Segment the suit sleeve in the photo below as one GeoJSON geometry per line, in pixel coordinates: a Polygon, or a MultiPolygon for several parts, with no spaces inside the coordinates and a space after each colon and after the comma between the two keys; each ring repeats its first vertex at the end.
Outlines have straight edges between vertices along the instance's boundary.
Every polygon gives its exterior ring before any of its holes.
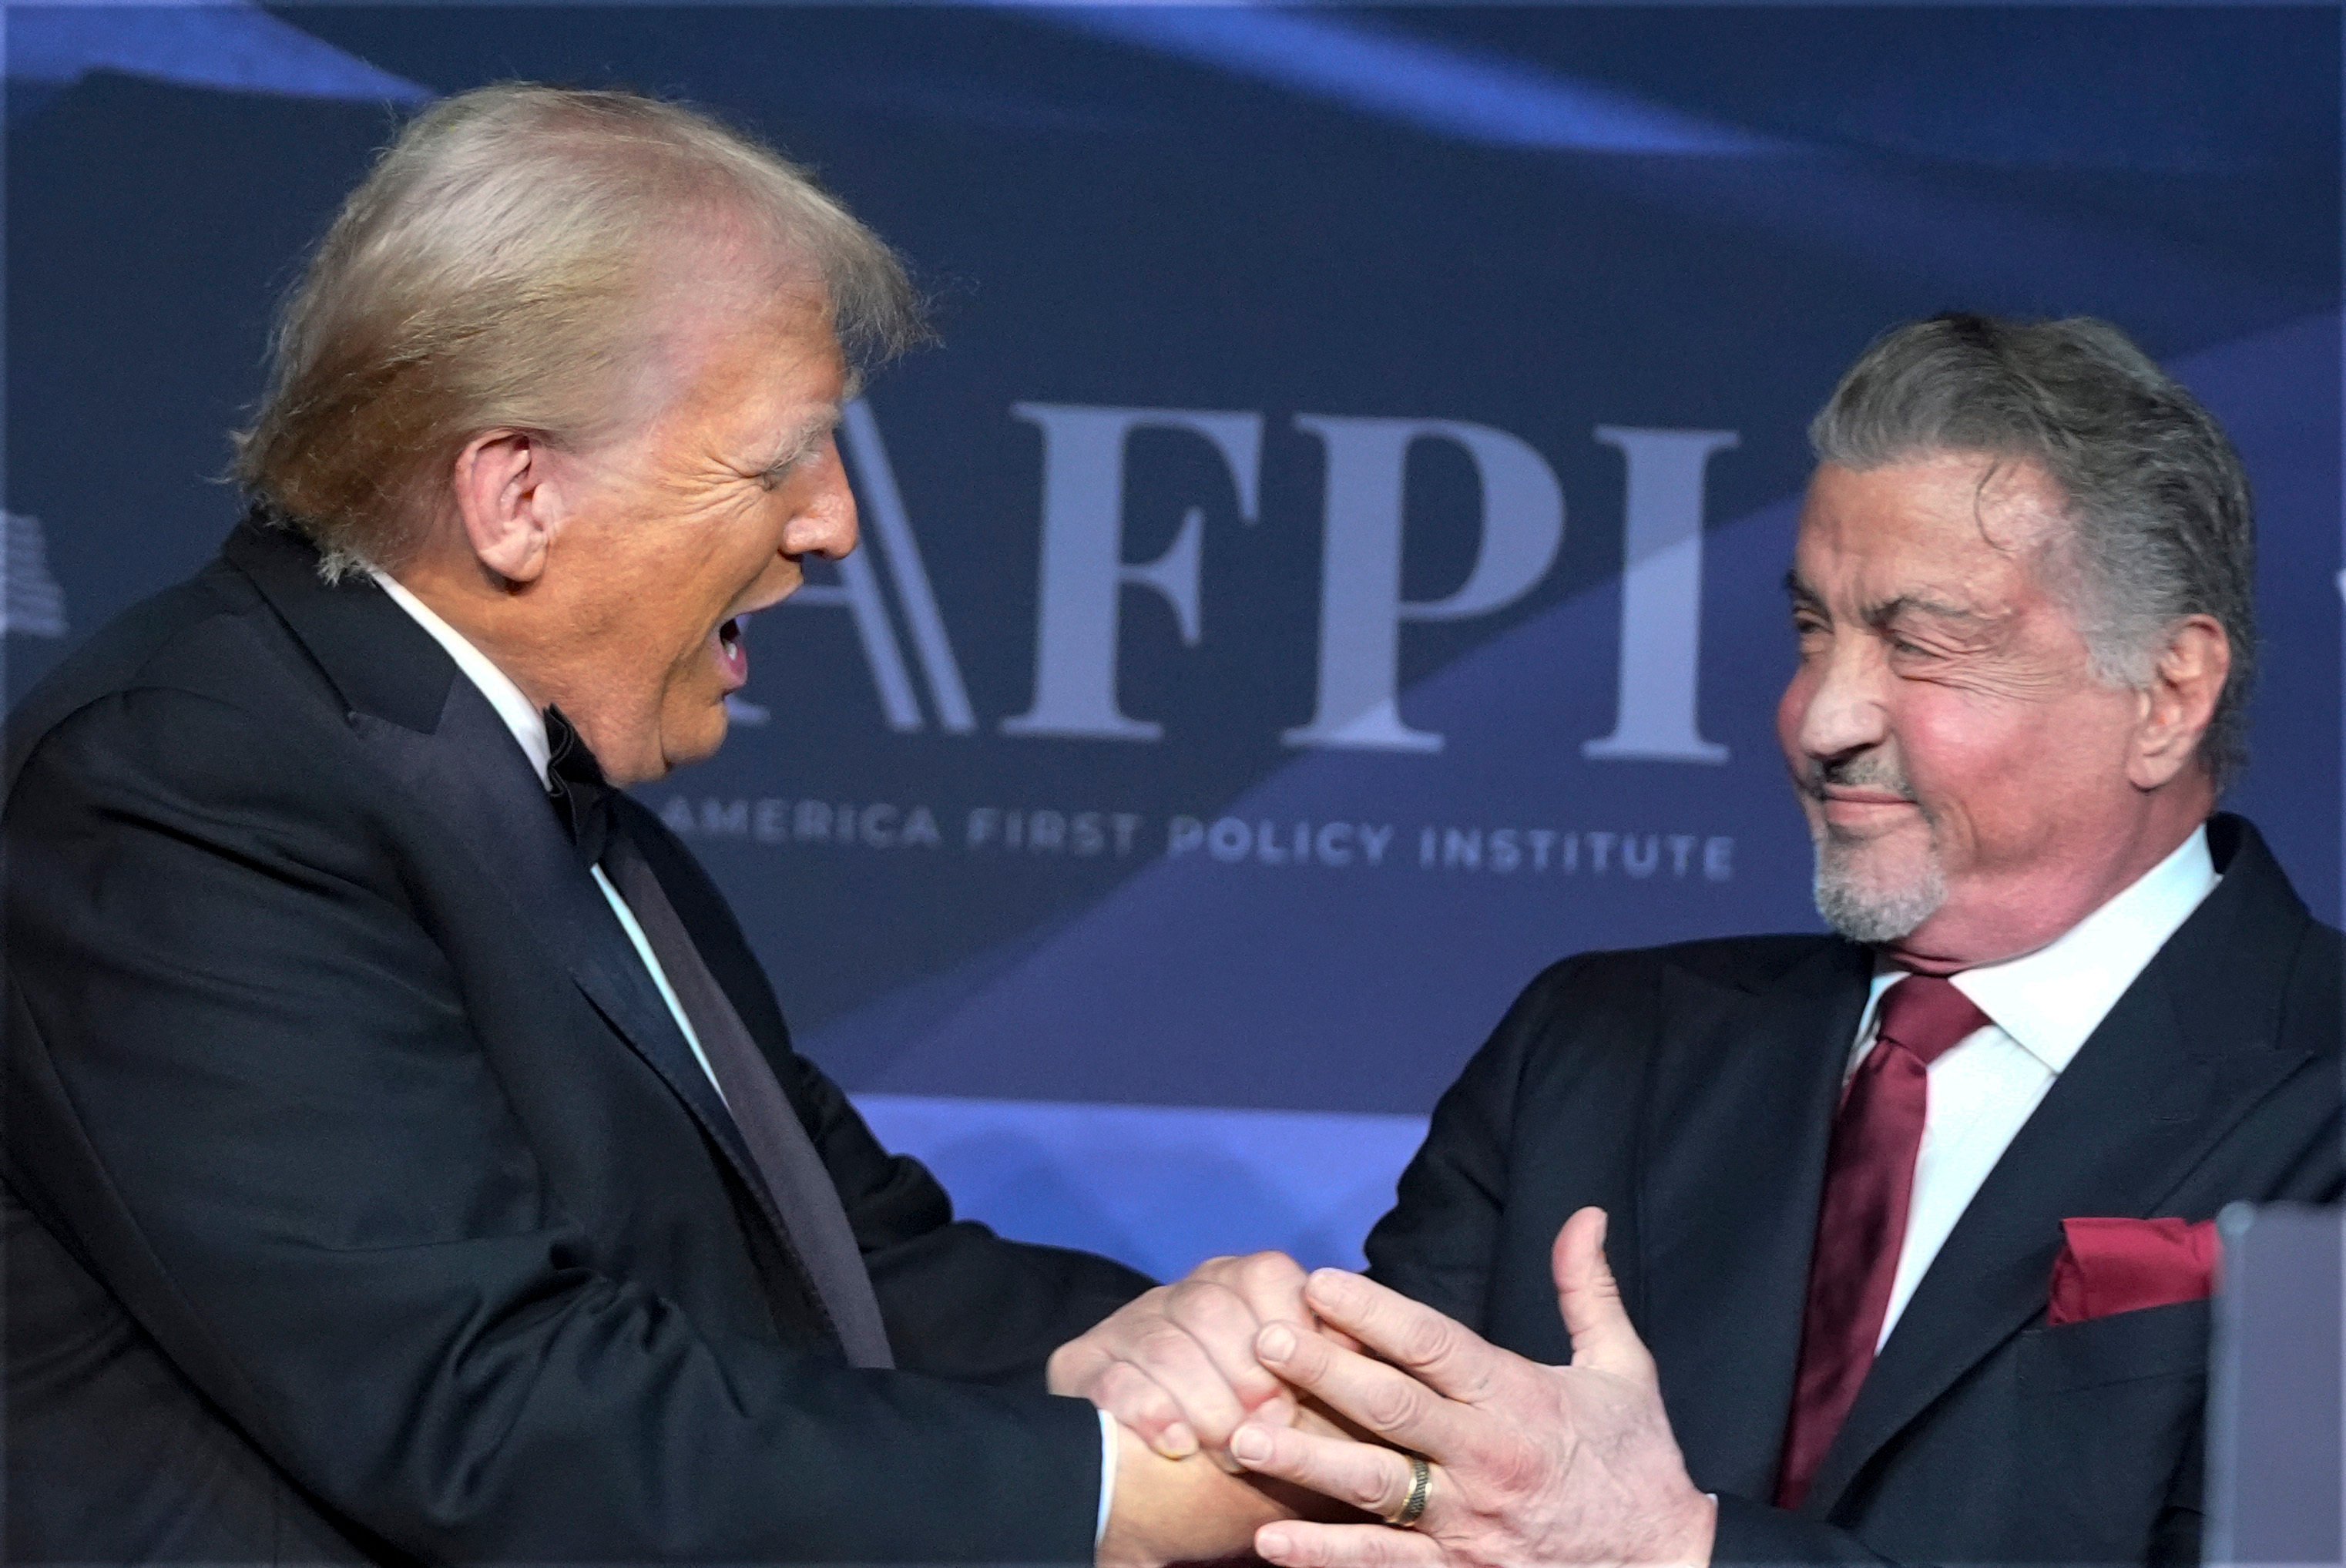
{"type": "Polygon", "coordinates": [[[954,1218],[948,1195],[916,1159],[885,1151],[837,1086],[802,1059],[799,1103],[808,1108],[818,1145],[841,1186],[900,1364],[939,1376],[1009,1387],[1044,1388],[1045,1365],[1053,1351],[1152,1286],[1148,1277],[1106,1258],[1058,1247],[1005,1240],[980,1223],[954,1218]]]}
{"type": "Polygon", "coordinates": [[[182,692],[135,691],[86,708],[39,744],[12,789],[5,819],[11,1171],[177,1365],[300,1486],[400,1555],[499,1561],[1090,1561],[1101,1445],[1094,1412],[1082,1402],[850,1368],[762,1342],[720,1339],[643,1285],[607,1272],[549,1186],[468,1019],[456,972],[410,899],[353,779],[318,754],[333,739],[182,692]]]}
{"type": "Polygon", "coordinates": [[[1479,1330],[1485,1326],[1493,1264],[1500,1253],[1515,1122],[1529,1054],[1556,1022],[1560,995],[1569,988],[1580,961],[1567,960],[1546,970],[1517,998],[1491,1036],[1437,1104],[1425,1140],[1399,1179],[1396,1206],[1375,1225],[1364,1244],[1371,1277],[1479,1330]]]}
{"type": "Polygon", "coordinates": [[[1150,1278],[1109,1259],[1072,1250],[1005,1239],[982,1224],[955,1217],[949,1196],[919,1160],[886,1150],[839,1086],[794,1048],[771,986],[729,909],[697,858],[651,812],[630,804],[627,831],[639,842],[747,1028],[765,1050],[842,1195],[900,1365],[934,1375],[1012,1388],[1041,1389],[1049,1354],[1154,1285],[1150,1278]]]}

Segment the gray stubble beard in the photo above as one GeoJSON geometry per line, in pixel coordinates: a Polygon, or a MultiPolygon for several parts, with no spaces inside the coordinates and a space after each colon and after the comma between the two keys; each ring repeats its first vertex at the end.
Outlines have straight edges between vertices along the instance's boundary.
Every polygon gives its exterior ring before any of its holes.
{"type": "Polygon", "coordinates": [[[1859,844],[1838,842],[1829,825],[1810,823],[1816,855],[1813,891],[1817,911],[1832,930],[1852,942],[1874,945],[1902,938],[1914,931],[1943,906],[1949,891],[1934,850],[1923,875],[1901,886],[1884,889],[1868,886],[1853,863],[1859,844]]]}

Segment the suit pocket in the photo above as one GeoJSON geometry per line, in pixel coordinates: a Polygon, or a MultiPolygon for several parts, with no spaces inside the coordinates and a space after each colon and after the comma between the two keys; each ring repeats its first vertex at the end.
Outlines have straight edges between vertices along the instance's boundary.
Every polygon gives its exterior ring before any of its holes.
{"type": "Polygon", "coordinates": [[[2210,1317],[2207,1301],[2162,1306],[2022,1334],[2017,1348],[2017,1425],[2013,1434],[2030,1504],[2026,1512],[2050,1560],[2139,1563],[2149,1555],[2164,1514],[2178,1501],[2198,1507],[2198,1458],[2210,1317]]]}
{"type": "Polygon", "coordinates": [[[2020,1385],[2024,1398],[2148,1380],[2205,1376],[2211,1319],[2208,1301],[2198,1300],[2154,1307],[2055,1328],[2038,1329],[2023,1333],[2019,1348],[2020,1385]]]}

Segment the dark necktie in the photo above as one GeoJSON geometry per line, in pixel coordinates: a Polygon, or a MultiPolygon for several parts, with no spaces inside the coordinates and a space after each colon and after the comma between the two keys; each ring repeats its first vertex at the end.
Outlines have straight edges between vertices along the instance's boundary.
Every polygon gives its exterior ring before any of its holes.
{"type": "Polygon", "coordinates": [[[1882,999],[1876,1044],[1851,1078],[1835,1119],[1807,1294],[1797,1378],[1777,1496],[1778,1506],[1795,1509],[1805,1499],[1821,1462],[1845,1420],[1872,1363],[1896,1274],[1927,1110],[1927,1067],[1938,1056],[1991,1020],[1946,978],[1912,974],[1891,986],[1882,999]]]}
{"type": "Polygon", "coordinates": [[[832,1179],[767,1060],[709,970],[640,850],[611,816],[607,786],[589,751],[557,709],[548,708],[549,794],[580,845],[582,856],[598,852],[601,865],[633,914],[695,1033],[719,1092],[823,1308],[852,1366],[886,1369],[894,1365],[875,1295],[832,1179]]]}

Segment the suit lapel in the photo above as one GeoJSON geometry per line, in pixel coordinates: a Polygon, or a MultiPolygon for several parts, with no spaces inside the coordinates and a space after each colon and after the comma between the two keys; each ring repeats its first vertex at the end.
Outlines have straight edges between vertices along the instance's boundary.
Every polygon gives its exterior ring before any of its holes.
{"type": "Polygon", "coordinates": [[[469,680],[453,680],[440,724],[427,736],[365,713],[352,716],[356,734],[448,832],[471,850],[617,1033],[652,1067],[726,1152],[748,1172],[739,1136],[651,979],[495,711],[469,680]]]}
{"type": "Polygon", "coordinates": [[[301,540],[249,521],[231,538],[226,555],[255,581],[343,699],[352,731],[373,756],[513,901],[519,923],[540,938],[612,1028],[680,1101],[750,1191],[778,1238],[787,1235],[730,1117],[694,1057],[649,974],[549,803],[533,769],[492,705],[433,639],[369,579],[328,585],[316,575],[314,553],[301,540]]]}
{"type": "Polygon", "coordinates": [[[1803,1512],[1827,1517],[1868,1462],[1960,1378],[2044,1311],[2066,1217],[2149,1217],[2241,1117],[2310,1057],[2275,1044],[2285,973],[2310,919],[2252,830],[2237,820],[2218,819],[2211,831],[2234,841],[2225,878],[2113,1008],[2005,1151],[1919,1284],[1821,1467],[1803,1512]]]}
{"type": "Polygon", "coordinates": [[[1692,1474],[1704,1488],[1763,1498],[1771,1491],[1790,1400],[1832,1111],[1867,993],[1872,956],[1851,943],[1823,943],[1770,983],[1747,991],[1678,970],[1666,971],[1658,1054],[1647,1103],[1639,1188],[1639,1322],[1660,1368],[1664,1397],[1692,1474]]]}

